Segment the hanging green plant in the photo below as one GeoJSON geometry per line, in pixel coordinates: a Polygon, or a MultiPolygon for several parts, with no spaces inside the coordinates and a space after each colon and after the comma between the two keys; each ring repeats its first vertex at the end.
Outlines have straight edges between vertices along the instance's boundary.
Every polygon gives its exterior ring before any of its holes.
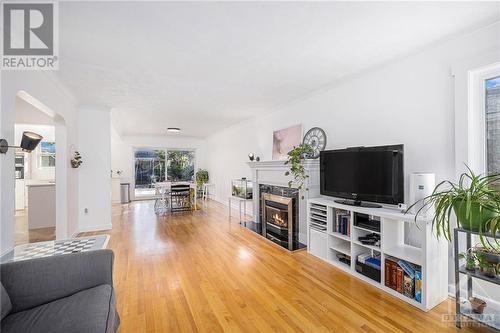
{"type": "Polygon", "coordinates": [[[304,186],[306,180],[309,176],[306,171],[302,163],[302,161],[308,158],[313,152],[313,150],[311,146],[307,144],[302,144],[294,148],[287,153],[287,159],[284,164],[286,165],[290,165],[290,170],[285,172],[285,176],[292,176],[292,179],[288,182],[288,186],[292,187],[294,184],[301,193],[302,193],[301,198],[304,199],[303,190],[308,191],[308,188],[304,186]]]}

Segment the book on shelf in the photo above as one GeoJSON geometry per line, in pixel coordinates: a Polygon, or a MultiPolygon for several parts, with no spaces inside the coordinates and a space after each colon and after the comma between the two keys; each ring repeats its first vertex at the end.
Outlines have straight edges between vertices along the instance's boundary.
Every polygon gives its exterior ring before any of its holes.
{"type": "Polygon", "coordinates": [[[365,260],[365,264],[379,270],[381,270],[381,262],[379,258],[376,258],[372,257],[365,260]]]}
{"type": "Polygon", "coordinates": [[[357,261],[361,263],[371,267],[378,270],[381,270],[381,262],[380,255],[373,255],[370,253],[362,253],[357,256],[357,261]]]}
{"type": "Polygon", "coordinates": [[[404,260],[403,260],[390,257],[385,259],[384,267],[385,269],[385,285],[390,288],[406,296],[419,302],[421,302],[422,292],[422,282],[421,267],[410,263],[404,260]]]}
{"type": "Polygon", "coordinates": [[[403,291],[402,293],[406,296],[413,299],[415,297],[414,286],[414,278],[410,277],[409,275],[405,273],[404,275],[403,284],[403,291]]]}
{"type": "Polygon", "coordinates": [[[397,282],[397,264],[395,259],[391,258],[386,258],[385,263],[385,285],[390,288],[396,290],[397,282]]]}
{"type": "Polygon", "coordinates": [[[416,270],[415,273],[414,281],[415,295],[415,300],[421,303],[422,301],[422,279],[421,270],[416,270]]]}
{"type": "Polygon", "coordinates": [[[413,279],[415,275],[415,270],[412,264],[409,263],[403,260],[398,260],[398,265],[403,269],[405,273],[411,277],[413,279]]]}
{"type": "Polygon", "coordinates": [[[346,211],[336,211],[336,216],[333,227],[333,231],[347,236],[350,236],[350,213],[346,211]]]}
{"type": "Polygon", "coordinates": [[[397,268],[396,266],[396,291],[400,293],[403,293],[403,272],[402,268],[398,266],[397,268]]]}

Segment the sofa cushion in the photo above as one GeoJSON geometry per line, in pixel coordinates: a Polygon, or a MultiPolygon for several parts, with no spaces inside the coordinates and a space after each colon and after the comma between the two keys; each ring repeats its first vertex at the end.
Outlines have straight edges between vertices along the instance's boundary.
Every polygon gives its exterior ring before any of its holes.
{"type": "Polygon", "coordinates": [[[12,306],[10,298],[7,292],[4,287],[0,282],[0,320],[3,320],[4,317],[9,314],[12,309],[12,306]]]}
{"type": "Polygon", "coordinates": [[[108,323],[108,320],[118,320],[114,303],[114,293],[111,285],[102,285],[82,291],[72,295],[28,310],[22,311],[8,315],[1,323],[1,333],[18,332],[40,332],[63,333],[70,332],[74,333],[113,332],[117,329],[117,323],[108,323]]]}

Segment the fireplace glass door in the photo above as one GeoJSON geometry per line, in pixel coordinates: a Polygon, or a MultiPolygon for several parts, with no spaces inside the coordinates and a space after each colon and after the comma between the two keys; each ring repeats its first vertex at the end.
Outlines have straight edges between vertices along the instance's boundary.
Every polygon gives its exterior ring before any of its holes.
{"type": "Polygon", "coordinates": [[[267,205],[266,206],[266,222],[272,224],[277,227],[281,229],[287,229],[288,227],[288,210],[277,208],[267,205]]]}

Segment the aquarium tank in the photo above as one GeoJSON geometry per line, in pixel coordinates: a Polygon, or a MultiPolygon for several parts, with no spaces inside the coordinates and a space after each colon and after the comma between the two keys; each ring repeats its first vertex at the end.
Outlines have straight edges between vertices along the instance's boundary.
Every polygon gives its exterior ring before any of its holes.
{"type": "Polygon", "coordinates": [[[232,195],[238,197],[245,199],[252,199],[253,191],[253,184],[251,180],[247,180],[246,178],[240,178],[242,179],[237,179],[232,181],[232,195]]]}

